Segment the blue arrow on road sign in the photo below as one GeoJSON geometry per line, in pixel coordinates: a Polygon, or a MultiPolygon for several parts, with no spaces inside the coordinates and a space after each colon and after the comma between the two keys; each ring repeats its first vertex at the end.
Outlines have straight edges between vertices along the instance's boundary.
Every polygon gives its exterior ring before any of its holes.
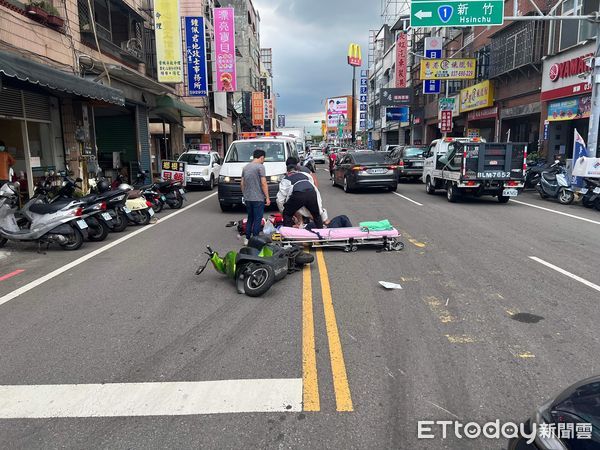
{"type": "Polygon", "coordinates": [[[438,14],[442,22],[446,23],[451,19],[453,12],[453,7],[449,5],[443,5],[438,8],[438,14]]]}
{"type": "Polygon", "coordinates": [[[423,83],[423,93],[426,94],[439,94],[441,91],[441,80],[424,80],[423,83]]]}

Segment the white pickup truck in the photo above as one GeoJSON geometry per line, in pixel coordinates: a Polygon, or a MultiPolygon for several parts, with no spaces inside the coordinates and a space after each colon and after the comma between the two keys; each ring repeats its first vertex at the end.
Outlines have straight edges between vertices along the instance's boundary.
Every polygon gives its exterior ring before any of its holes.
{"type": "Polygon", "coordinates": [[[475,196],[488,195],[497,196],[499,203],[507,203],[511,197],[516,197],[523,188],[527,154],[527,143],[486,143],[483,139],[471,138],[445,138],[433,141],[425,154],[423,177],[427,194],[434,194],[437,189],[446,189],[448,201],[455,202],[459,200],[461,196],[470,195],[475,196]]]}

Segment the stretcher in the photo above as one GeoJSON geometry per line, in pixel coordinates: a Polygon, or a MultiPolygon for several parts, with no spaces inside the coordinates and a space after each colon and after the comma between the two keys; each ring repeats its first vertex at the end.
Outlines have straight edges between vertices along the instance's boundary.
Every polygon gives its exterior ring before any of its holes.
{"type": "Polygon", "coordinates": [[[362,231],[360,227],[316,229],[311,230],[288,227],[280,227],[278,231],[271,236],[273,242],[304,244],[310,245],[315,248],[322,247],[331,247],[340,248],[347,252],[353,252],[357,251],[359,246],[366,245],[379,247],[382,251],[399,251],[404,248],[404,244],[400,239],[400,233],[394,228],[390,230],[382,231],[362,231]]]}

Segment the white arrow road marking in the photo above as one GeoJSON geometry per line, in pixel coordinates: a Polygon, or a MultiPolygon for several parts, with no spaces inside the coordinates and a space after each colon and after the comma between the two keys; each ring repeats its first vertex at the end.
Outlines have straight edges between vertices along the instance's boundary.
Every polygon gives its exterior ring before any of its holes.
{"type": "Polygon", "coordinates": [[[420,19],[427,18],[431,18],[432,16],[432,12],[430,11],[425,11],[419,10],[416,14],[415,12],[415,16],[420,19]]]}
{"type": "Polygon", "coordinates": [[[600,286],[597,285],[587,280],[569,272],[561,268],[534,256],[530,256],[529,258],[539,263],[560,273],[577,281],[599,292],[600,292],[600,286]]]}
{"type": "Polygon", "coordinates": [[[289,412],[302,411],[302,378],[297,379],[257,379],[190,382],[125,383],[105,384],[39,385],[22,385],[0,386],[0,419],[34,418],[95,417],[164,416],[234,413],[269,412],[289,412]]]}

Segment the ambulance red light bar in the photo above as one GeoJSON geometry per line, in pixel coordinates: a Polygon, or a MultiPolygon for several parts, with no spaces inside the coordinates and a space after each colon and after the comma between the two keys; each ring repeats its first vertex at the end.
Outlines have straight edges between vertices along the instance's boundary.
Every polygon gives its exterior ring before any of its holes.
{"type": "Polygon", "coordinates": [[[263,137],[275,137],[280,136],[283,134],[280,132],[244,132],[240,135],[242,139],[251,139],[263,137]]]}

